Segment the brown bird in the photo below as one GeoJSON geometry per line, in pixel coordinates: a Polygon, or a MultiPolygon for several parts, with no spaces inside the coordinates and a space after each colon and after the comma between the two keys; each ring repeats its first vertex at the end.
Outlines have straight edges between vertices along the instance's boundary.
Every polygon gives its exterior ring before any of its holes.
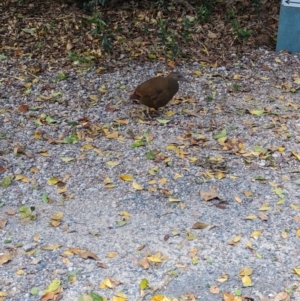
{"type": "Polygon", "coordinates": [[[166,105],[173,97],[178,91],[179,87],[178,81],[184,81],[189,82],[181,73],[177,72],[172,72],[166,77],[158,77],[152,78],[144,82],[137,87],[134,92],[130,97],[131,100],[137,100],[143,105],[147,106],[147,113],[149,116],[149,108],[153,108],[157,109],[166,105]]]}

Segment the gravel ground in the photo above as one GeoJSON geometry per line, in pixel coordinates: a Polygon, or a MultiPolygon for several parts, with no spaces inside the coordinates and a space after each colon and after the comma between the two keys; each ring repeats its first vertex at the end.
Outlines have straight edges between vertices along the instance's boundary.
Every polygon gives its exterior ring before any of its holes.
{"type": "Polygon", "coordinates": [[[155,296],[166,296],[172,300],[243,300],[224,296],[224,292],[243,296],[245,300],[300,300],[300,270],[299,256],[300,250],[299,178],[300,142],[299,88],[300,84],[300,56],[259,50],[240,58],[239,62],[229,67],[208,68],[197,63],[176,68],[189,77],[190,83],[181,83],[179,92],[172,102],[151,119],[144,115],[143,107],[128,101],[128,93],[142,81],[167,70],[160,64],[141,66],[131,65],[115,73],[98,75],[97,69],[59,68],[57,62],[45,65],[43,72],[34,76],[31,68],[36,63],[30,59],[0,61],[0,173],[2,186],[0,190],[0,287],[5,301],[39,300],[43,292],[54,279],[60,279],[60,284],[54,295],[62,300],[76,300],[81,295],[94,292],[111,300],[126,300],[118,292],[125,294],[128,300],[162,300],[155,296]],[[148,288],[141,293],[140,285],[142,279],[148,279],[148,288]],[[206,224],[204,229],[192,229],[196,221],[206,224]],[[242,276],[245,266],[252,270],[242,276]],[[33,287],[38,289],[34,294],[30,293],[33,287]],[[143,146],[133,147],[143,141],[143,146]]]}

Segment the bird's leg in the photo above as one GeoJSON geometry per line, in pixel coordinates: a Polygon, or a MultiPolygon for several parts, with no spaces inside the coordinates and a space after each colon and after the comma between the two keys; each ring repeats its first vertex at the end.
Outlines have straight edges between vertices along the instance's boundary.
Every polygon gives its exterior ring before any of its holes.
{"type": "Polygon", "coordinates": [[[150,119],[152,119],[152,116],[150,114],[150,109],[151,108],[147,107],[146,112],[147,117],[150,119]]]}

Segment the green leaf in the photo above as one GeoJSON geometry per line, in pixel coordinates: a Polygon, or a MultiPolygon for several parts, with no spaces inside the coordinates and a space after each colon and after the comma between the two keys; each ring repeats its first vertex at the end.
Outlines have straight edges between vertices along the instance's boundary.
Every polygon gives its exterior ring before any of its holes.
{"type": "Polygon", "coordinates": [[[74,144],[78,143],[78,140],[77,135],[72,135],[70,136],[65,138],[64,141],[65,142],[69,144],[74,144]]]}
{"type": "Polygon", "coordinates": [[[141,290],[145,290],[148,286],[149,283],[147,279],[143,278],[140,283],[140,285],[139,285],[141,290]]]}
{"type": "Polygon", "coordinates": [[[44,293],[47,292],[53,292],[57,290],[60,286],[61,282],[60,279],[57,278],[55,279],[50,283],[48,287],[44,292],[44,293]]]}
{"type": "Polygon", "coordinates": [[[217,140],[218,139],[226,137],[227,133],[226,129],[224,129],[218,134],[216,134],[212,137],[217,140]]]}
{"type": "Polygon", "coordinates": [[[44,203],[48,203],[49,199],[48,201],[48,194],[46,193],[45,192],[42,196],[42,202],[44,203]]]}
{"type": "Polygon", "coordinates": [[[150,151],[149,150],[146,154],[146,158],[150,160],[154,160],[156,158],[155,154],[154,154],[150,151]]]}
{"type": "Polygon", "coordinates": [[[36,119],[38,120],[35,120],[35,124],[40,125],[42,125],[42,121],[41,123],[40,119],[36,119]]]}
{"type": "Polygon", "coordinates": [[[36,29],[37,28],[26,28],[21,30],[24,31],[26,33],[28,33],[32,35],[35,33],[36,29]]]}
{"type": "Polygon", "coordinates": [[[117,225],[121,227],[127,224],[127,221],[119,220],[121,221],[117,221],[117,225]]]}
{"type": "Polygon", "coordinates": [[[26,206],[21,206],[19,209],[20,212],[26,212],[27,208],[26,206]]]}
{"type": "Polygon", "coordinates": [[[254,180],[260,181],[264,181],[265,179],[265,177],[263,176],[256,176],[255,175],[254,180]]]}
{"type": "Polygon", "coordinates": [[[1,182],[1,187],[5,188],[9,187],[12,181],[12,177],[8,176],[6,177],[4,177],[1,182]]]}
{"type": "Polygon", "coordinates": [[[73,159],[75,158],[67,157],[61,157],[61,159],[62,161],[67,163],[75,160],[73,159]]]}
{"type": "Polygon", "coordinates": [[[250,110],[250,113],[253,115],[259,116],[263,114],[264,114],[265,110],[263,109],[259,109],[261,110],[250,110]]]}
{"type": "Polygon", "coordinates": [[[7,58],[5,55],[1,54],[0,55],[0,60],[3,60],[7,58]]]}
{"type": "Polygon", "coordinates": [[[0,133],[0,139],[7,139],[8,137],[6,134],[2,133],[0,133]]]}
{"type": "Polygon", "coordinates": [[[145,146],[145,142],[140,140],[136,140],[136,142],[135,140],[131,146],[133,148],[144,146],[145,146]]]}
{"type": "Polygon", "coordinates": [[[155,119],[161,124],[166,124],[172,120],[164,119],[155,119]]]}
{"type": "Polygon", "coordinates": [[[178,270],[170,270],[172,271],[168,271],[167,274],[173,277],[177,277],[179,274],[178,270]]]}
{"type": "Polygon", "coordinates": [[[197,265],[199,262],[199,261],[197,257],[193,257],[192,259],[192,263],[193,265],[197,265]]]}
{"type": "Polygon", "coordinates": [[[241,296],[242,294],[242,293],[241,289],[236,289],[235,291],[234,289],[234,294],[237,296],[241,296]]]}
{"type": "Polygon", "coordinates": [[[39,291],[40,290],[36,287],[33,287],[33,289],[32,287],[30,291],[31,295],[37,296],[35,295],[38,295],[39,291]]]}
{"type": "Polygon", "coordinates": [[[207,258],[206,262],[210,264],[212,264],[212,262],[213,262],[211,258],[207,258]]]}
{"type": "Polygon", "coordinates": [[[187,240],[193,240],[197,237],[197,233],[187,232],[187,240]]]}
{"type": "Polygon", "coordinates": [[[33,111],[37,111],[41,109],[43,107],[36,106],[38,107],[31,107],[29,110],[33,111]]]}
{"type": "Polygon", "coordinates": [[[256,152],[260,152],[261,153],[265,152],[265,148],[264,150],[261,146],[257,145],[255,146],[254,146],[253,150],[256,152]]]}
{"type": "Polygon", "coordinates": [[[28,208],[25,206],[21,206],[19,210],[21,213],[20,218],[22,219],[26,218],[30,216],[32,212],[30,208],[28,208]]]}
{"type": "Polygon", "coordinates": [[[56,79],[58,80],[56,81],[62,81],[68,78],[70,76],[68,74],[60,73],[59,73],[56,79]]]}
{"type": "Polygon", "coordinates": [[[53,98],[57,98],[58,96],[62,96],[62,93],[60,92],[55,92],[51,94],[53,95],[52,96],[53,98]]]}
{"type": "Polygon", "coordinates": [[[71,121],[66,124],[70,126],[74,126],[78,125],[78,122],[74,121],[71,121]]]}
{"type": "Polygon", "coordinates": [[[155,54],[148,54],[148,58],[151,59],[156,59],[157,58],[155,54]]]}
{"type": "Polygon", "coordinates": [[[273,190],[273,192],[279,197],[283,199],[285,198],[284,193],[282,188],[279,187],[273,190]]]}
{"type": "Polygon", "coordinates": [[[99,295],[95,293],[91,292],[88,294],[92,297],[93,301],[103,301],[103,298],[99,295]]]}
{"type": "Polygon", "coordinates": [[[46,119],[45,119],[48,124],[58,123],[57,122],[57,121],[49,116],[47,116],[46,119]]]}
{"type": "Polygon", "coordinates": [[[294,181],[294,183],[299,184],[300,184],[300,178],[298,178],[298,179],[294,181]]]}

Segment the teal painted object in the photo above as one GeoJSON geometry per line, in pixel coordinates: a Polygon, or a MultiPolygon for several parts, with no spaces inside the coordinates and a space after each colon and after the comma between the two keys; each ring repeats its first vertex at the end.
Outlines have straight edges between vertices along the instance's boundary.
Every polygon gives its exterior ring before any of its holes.
{"type": "Polygon", "coordinates": [[[277,40],[276,51],[285,50],[296,53],[300,53],[300,0],[282,0],[280,11],[279,24],[277,40]]]}

